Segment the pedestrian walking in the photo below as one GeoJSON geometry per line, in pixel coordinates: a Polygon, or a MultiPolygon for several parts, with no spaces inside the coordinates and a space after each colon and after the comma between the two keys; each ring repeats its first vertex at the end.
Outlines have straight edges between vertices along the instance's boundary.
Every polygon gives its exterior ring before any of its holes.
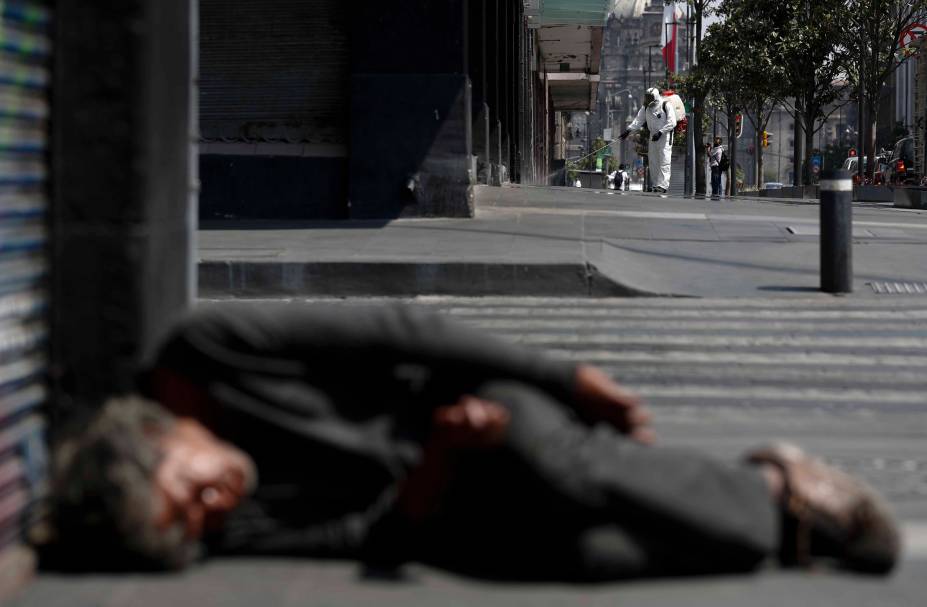
{"type": "Polygon", "coordinates": [[[620,189],[619,175],[619,171],[617,169],[608,175],[608,188],[617,190],[620,189]]]}
{"type": "MultiPolygon", "coordinates": [[[[775,556],[788,565],[809,566],[824,559],[868,573],[887,573],[898,559],[899,537],[893,518],[871,488],[788,445],[756,450],[737,463],[726,464],[694,451],[654,446],[650,418],[639,399],[595,367],[558,360],[407,307],[363,308],[261,304],[200,307],[174,328],[139,385],[148,397],[116,397],[58,441],[54,458],[53,541],[75,567],[181,568],[207,549],[209,553],[356,558],[383,569],[416,560],[497,578],[603,580],[643,576],[746,572],[775,556]]],[[[65,566],[48,548],[44,557],[51,566],[65,566]]]]}
{"type": "Polygon", "coordinates": [[[710,149],[708,155],[711,174],[711,194],[712,198],[718,198],[721,194],[721,177],[723,170],[722,163],[726,158],[726,154],[720,137],[715,137],[714,144],[710,149]]]}
{"type": "Polygon", "coordinates": [[[620,183],[622,187],[618,188],[623,190],[628,191],[630,186],[630,175],[627,170],[625,165],[623,163],[619,168],[619,177],[620,183]]]}
{"type": "Polygon", "coordinates": [[[644,103],[633,122],[629,126],[620,136],[622,140],[626,139],[631,132],[636,132],[647,126],[650,133],[650,141],[648,145],[650,174],[653,192],[666,193],[669,187],[671,172],[671,156],[674,130],[677,123],[677,117],[673,104],[663,97],[657,88],[649,88],[645,94],[644,103]]]}
{"type": "Polygon", "coordinates": [[[618,167],[615,172],[614,183],[614,189],[620,192],[623,188],[624,182],[624,166],[623,164],[618,167]]]}

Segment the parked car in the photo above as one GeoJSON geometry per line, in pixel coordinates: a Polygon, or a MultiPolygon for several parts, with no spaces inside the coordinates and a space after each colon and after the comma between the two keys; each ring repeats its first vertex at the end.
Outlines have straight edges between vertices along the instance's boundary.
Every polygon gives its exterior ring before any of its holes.
{"type": "Polygon", "coordinates": [[[783,184],[779,182],[768,182],[764,184],[764,189],[767,190],[774,190],[781,189],[783,188],[783,184]]]}
{"type": "Polygon", "coordinates": [[[907,137],[898,141],[895,145],[893,149],[887,175],[887,183],[892,184],[916,184],[919,180],[919,176],[915,173],[914,158],[914,137],[907,137]]]}
{"type": "MultiPolygon", "coordinates": [[[[846,158],[841,168],[851,174],[854,185],[860,185],[860,180],[858,175],[859,157],[854,156],[846,158]]],[[[864,157],[864,172],[868,167],[868,157],[864,157]]]]}
{"type": "MultiPolygon", "coordinates": [[[[889,183],[888,178],[888,172],[890,168],[891,159],[891,153],[883,150],[875,157],[875,166],[873,175],[871,181],[867,179],[865,183],[875,185],[881,185],[889,183]]],[[[859,157],[848,157],[844,162],[841,168],[850,172],[852,176],[854,184],[859,185],[860,181],[857,172],[859,164],[859,157]]],[[[868,170],[868,157],[864,157],[864,171],[868,170]]]]}

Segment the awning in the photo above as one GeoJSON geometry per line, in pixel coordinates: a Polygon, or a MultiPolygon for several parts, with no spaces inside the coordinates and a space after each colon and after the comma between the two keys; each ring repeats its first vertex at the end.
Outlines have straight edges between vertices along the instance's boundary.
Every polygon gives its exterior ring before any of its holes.
{"type": "Polygon", "coordinates": [[[551,90],[553,109],[557,111],[578,110],[590,110],[595,106],[598,87],[598,78],[604,26],[610,12],[616,5],[615,0],[526,0],[526,19],[537,27],[539,44],[543,67],[551,90]]]}

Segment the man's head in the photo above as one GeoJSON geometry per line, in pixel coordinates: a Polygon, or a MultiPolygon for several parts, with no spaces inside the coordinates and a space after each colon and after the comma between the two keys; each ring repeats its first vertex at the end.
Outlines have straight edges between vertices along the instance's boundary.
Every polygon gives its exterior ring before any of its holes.
{"type": "Polygon", "coordinates": [[[714,142],[715,147],[723,145],[722,144],[722,138],[720,137],[715,137],[714,142]]]}
{"type": "Polygon", "coordinates": [[[194,420],[174,418],[157,404],[135,397],[112,398],[78,431],[71,433],[55,445],[53,457],[53,509],[55,533],[52,554],[62,561],[61,566],[114,569],[178,569],[190,563],[199,555],[199,541],[205,529],[221,523],[221,517],[235,507],[254,482],[254,466],[245,454],[218,439],[194,420]]]}
{"type": "Polygon", "coordinates": [[[655,102],[661,98],[660,92],[656,87],[652,87],[646,90],[644,98],[644,104],[649,105],[655,102]]]}

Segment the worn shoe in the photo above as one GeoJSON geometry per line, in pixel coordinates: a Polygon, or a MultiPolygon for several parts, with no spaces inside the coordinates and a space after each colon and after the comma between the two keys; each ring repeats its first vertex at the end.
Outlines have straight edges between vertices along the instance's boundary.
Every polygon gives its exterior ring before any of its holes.
{"type": "Polygon", "coordinates": [[[653,188],[653,192],[660,193],[666,193],[667,191],[666,189],[658,186],[653,188]]]}
{"type": "Polygon", "coordinates": [[[781,471],[784,479],[783,508],[783,536],[779,560],[786,566],[809,566],[816,558],[835,559],[840,567],[864,573],[885,574],[892,570],[898,559],[901,543],[896,523],[886,503],[874,490],[864,483],[808,455],[795,445],[782,443],[748,453],[747,460],[752,463],[773,465],[781,471]]]}

